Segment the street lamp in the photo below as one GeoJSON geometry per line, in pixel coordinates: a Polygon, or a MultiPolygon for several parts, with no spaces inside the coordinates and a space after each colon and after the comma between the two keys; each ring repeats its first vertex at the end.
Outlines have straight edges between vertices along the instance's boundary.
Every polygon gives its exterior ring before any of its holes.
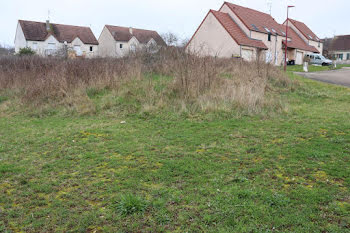
{"type": "Polygon", "coordinates": [[[286,33],[285,48],[285,59],[284,70],[286,73],[287,63],[287,55],[288,39],[288,29],[289,13],[289,8],[293,8],[296,6],[287,6],[287,14],[286,29],[286,33]]]}

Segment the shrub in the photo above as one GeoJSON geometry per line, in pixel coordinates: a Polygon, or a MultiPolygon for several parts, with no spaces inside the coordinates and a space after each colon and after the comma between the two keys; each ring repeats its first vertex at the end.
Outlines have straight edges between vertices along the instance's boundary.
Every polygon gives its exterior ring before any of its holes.
{"type": "Polygon", "coordinates": [[[34,51],[29,47],[24,47],[26,48],[21,48],[19,51],[18,55],[22,56],[35,55],[35,51],[34,51]]]}
{"type": "Polygon", "coordinates": [[[140,53],[128,57],[117,59],[113,58],[79,59],[44,58],[36,56],[0,57],[0,95],[6,92],[10,92],[22,102],[22,106],[34,106],[35,112],[45,107],[55,108],[61,106],[70,111],[80,114],[93,114],[100,110],[106,109],[121,114],[129,114],[161,111],[165,109],[179,113],[186,112],[192,113],[197,112],[223,111],[228,112],[243,109],[254,113],[265,107],[280,108],[280,102],[276,96],[266,95],[267,92],[273,93],[287,90],[291,85],[288,77],[276,67],[257,62],[245,62],[240,60],[193,56],[186,53],[181,49],[171,47],[154,54],[140,53]]]}

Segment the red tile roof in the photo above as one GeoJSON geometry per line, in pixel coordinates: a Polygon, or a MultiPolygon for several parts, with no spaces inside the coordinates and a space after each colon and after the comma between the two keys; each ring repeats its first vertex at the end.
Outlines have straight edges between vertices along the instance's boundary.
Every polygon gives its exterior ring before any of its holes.
{"type": "Polygon", "coordinates": [[[24,33],[26,40],[35,41],[45,41],[49,35],[53,35],[58,41],[62,43],[66,40],[69,44],[77,37],[85,44],[98,45],[98,41],[89,27],[73,26],[69,25],[55,24],[50,24],[51,32],[46,31],[46,23],[40,22],[29,21],[19,20],[19,24],[20,24],[24,33]]]}
{"type": "MultiPolygon", "coordinates": [[[[275,21],[275,19],[268,14],[234,4],[226,2],[225,3],[237,16],[249,30],[268,34],[267,33],[271,32],[273,34],[277,34],[281,36],[285,36],[286,28],[285,26],[280,24],[275,21]],[[266,27],[269,31],[265,30],[266,27]]],[[[292,40],[291,42],[288,42],[288,47],[304,50],[312,52],[320,52],[316,48],[305,43],[305,41],[300,38],[293,29],[289,28],[288,31],[288,38],[292,40]]]]}
{"type": "Polygon", "coordinates": [[[317,41],[317,42],[321,40],[312,32],[310,28],[305,25],[304,23],[291,19],[289,19],[300,32],[309,40],[317,41]]]}
{"type": "Polygon", "coordinates": [[[249,38],[242,30],[232,19],[227,13],[218,12],[218,11],[211,10],[210,12],[213,14],[225,29],[236,42],[237,44],[247,46],[255,47],[263,49],[268,49],[265,44],[261,41],[249,38]]]}
{"type": "MultiPolygon", "coordinates": [[[[290,48],[300,49],[303,50],[316,53],[320,53],[319,52],[314,46],[311,46],[305,43],[305,41],[298,35],[297,34],[292,28],[289,28],[288,31],[288,35],[291,39],[292,40],[287,42],[289,43],[286,45],[290,48]]],[[[285,43],[285,40],[283,40],[283,43],[285,43]]]]}
{"type": "Polygon", "coordinates": [[[281,35],[283,36],[285,31],[284,29],[280,27],[280,26],[271,15],[252,9],[244,7],[234,4],[227,2],[225,2],[224,5],[226,4],[238,17],[249,30],[254,31],[260,32],[268,34],[269,32],[264,28],[268,28],[271,33],[281,35]],[[276,32],[276,33],[272,30],[273,28],[276,32]]]}
{"type": "Polygon", "coordinates": [[[137,29],[133,28],[132,31],[132,35],[130,32],[130,28],[128,27],[122,27],[118,26],[106,25],[106,27],[110,32],[113,36],[116,41],[122,41],[126,42],[130,40],[133,36],[135,36],[137,40],[141,43],[145,44],[149,42],[152,38],[155,40],[158,45],[166,45],[166,44],[159,34],[155,31],[141,29],[137,29]]]}

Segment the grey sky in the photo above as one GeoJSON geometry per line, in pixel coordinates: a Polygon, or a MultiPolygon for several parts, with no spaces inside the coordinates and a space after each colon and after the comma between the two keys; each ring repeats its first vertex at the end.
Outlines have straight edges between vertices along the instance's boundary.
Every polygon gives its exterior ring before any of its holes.
{"type": "MultiPolygon", "coordinates": [[[[194,32],[210,9],[218,10],[224,1],[222,0],[29,0],[1,0],[0,7],[0,44],[13,45],[17,22],[18,19],[40,21],[45,21],[48,17],[48,9],[50,13],[51,22],[63,24],[90,26],[98,39],[103,26],[107,24],[157,30],[162,33],[171,31],[183,38],[191,37],[194,32]]],[[[297,7],[290,11],[290,17],[304,22],[321,38],[334,35],[350,34],[350,13],[349,15],[350,4],[349,0],[272,0],[272,15],[280,24],[286,19],[286,4],[292,4],[297,7]]],[[[231,0],[230,2],[265,12],[269,12],[267,5],[268,0],[231,0]]]]}

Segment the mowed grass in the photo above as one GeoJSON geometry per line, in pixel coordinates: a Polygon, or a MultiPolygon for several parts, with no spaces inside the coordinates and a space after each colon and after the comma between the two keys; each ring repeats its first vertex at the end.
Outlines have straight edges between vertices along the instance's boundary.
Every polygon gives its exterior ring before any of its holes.
{"type": "MultiPolygon", "coordinates": [[[[309,65],[309,72],[313,72],[328,71],[334,69],[333,67],[334,66],[321,66],[309,65]]],[[[296,65],[292,66],[288,66],[287,68],[287,71],[296,72],[304,72],[303,67],[303,65],[296,65]]],[[[342,69],[344,67],[350,67],[350,65],[344,64],[337,64],[337,67],[335,69],[342,69]]]]}
{"type": "MultiPolygon", "coordinates": [[[[300,81],[300,85],[292,92],[281,93],[287,104],[285,113],[249,115],[240,117],[216,114],[179,115],[168,113],[156,115],[131,115],[124,117],[99,115],[79,117],[48,116],[41,118],[25,116],[3,116],[0,120],[0,232],[187,232],[348,232],[350,227],[350,90],[296,77],[291,74],[292,78],[300,81]]],[[[90,95],[97,96],[92,90],[90,95]]]]}

